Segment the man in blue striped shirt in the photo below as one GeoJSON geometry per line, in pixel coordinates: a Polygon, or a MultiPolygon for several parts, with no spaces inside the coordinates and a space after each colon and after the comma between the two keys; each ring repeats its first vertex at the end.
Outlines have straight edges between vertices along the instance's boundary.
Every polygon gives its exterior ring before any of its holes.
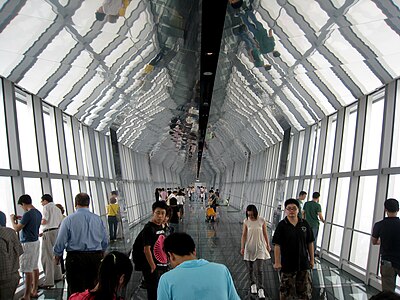
{"type": "Polygon", "coordinates": [[[97,277],[97,272],[104,253],[108,245],[108,240],[105,227],[100,217],[89,210],[90,196],[85,193],[81,193],[75,196],[75,203],[76,211],[64,219],[59,230],[58,236],[54,248],[55,259],[58,262],[65,248],[67,252],[66,263],[66,268],[68,288],[68,297],[75,292],[82,292],[88,289],[94,288],[97,277]]]}

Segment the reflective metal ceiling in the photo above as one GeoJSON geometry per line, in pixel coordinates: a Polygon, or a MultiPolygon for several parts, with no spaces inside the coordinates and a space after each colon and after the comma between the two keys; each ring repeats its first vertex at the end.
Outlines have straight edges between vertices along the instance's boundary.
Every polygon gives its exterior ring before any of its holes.
{"type": "MultiPolygon", "coordinates": [[[[104,0],[0,0],[0,74],[99,131],[108,132],[110,127],[116,128],[119,141],[136,151],[149,153],[152,160],[191,176],[195,174],[199,141],[199,111],[204,102],[201,96],[201,59],[202,0],[156,0],[148,1],[108,0],[113,4],[120,2],[123,6],[116,17],[107,17],[102,21],[96,20],[95,12],[102,6],[104,0]]],[[[227,7],[216,72],[211,101],[203,152],[202,174],[206,176],[219,172],[234,161],[245,159],[248,153],[257,153],[281,140],[285,129],[299,131],[398,77],[400,73],[399,1],[341,0],[322,1],[300,0],[245,0],[241,8],[227,7]],[[279,58],[271,53],[262,54],[260,39],[272,27],[279,58]]],[[[207,21],[217,16],[203,10],[207,21]]]]}

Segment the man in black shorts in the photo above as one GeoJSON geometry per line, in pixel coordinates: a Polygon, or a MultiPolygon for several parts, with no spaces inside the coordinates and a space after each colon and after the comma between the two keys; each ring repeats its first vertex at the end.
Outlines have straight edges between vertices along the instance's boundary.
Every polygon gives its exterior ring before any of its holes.
{"type": "Polygon", "coordinates": [[[280,290],[280,299],[311,299],[312,293],[312,283],[309,269],[312,269],[314,265],[314,248],[313,243],[314,239],[312,231],[308,223],[304,219],[298,218],[299,204],[296,199],[287,199],[284,204],[287,216],[279,223],[275,231],[272,241],[274,245],[274,256],[275,260],[274,267],[276,270],[280,270],[281,277],[280,290]]]}

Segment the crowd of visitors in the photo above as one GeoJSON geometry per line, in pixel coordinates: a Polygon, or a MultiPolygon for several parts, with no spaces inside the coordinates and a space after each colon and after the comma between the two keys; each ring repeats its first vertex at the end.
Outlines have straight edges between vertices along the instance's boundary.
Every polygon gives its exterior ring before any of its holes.
{"type": "MultiPolygon", "coordinates": [[[[183,220],[183,208],[186,198],[190,201],[200,201],[216,212],[220,192],[200,186],[186,189],[155,189],[156,200],[152,206],[152,217],[140,233],[139,247],[143,255],[143,263],[138,269],[135,260],[115,250],[105,255],[110,241],[115,241],[120,210],[117,191],[112,191],[107,208],[109,237],[101,217],[90,211],[90,196],[84,192],[75,196],[75,212],[65,217],[62,205],[54,203],[51,195],[45,194],[41,197],[42,213],[34,207],[30,195],[23,195],[17,200],[24,213],[21,217],[12,214],[10,218],[13,228],[6,228],[6,216],[0,211],[0,264],[2,268],[0,275],[0,299],[12,299],[20,278],[19,272],[25,273],[23,300],[38,297],[38,290],[52,288],[57,281],[64,279],[65,272],[68,285],[68,296],[70,300],[122,299],[120,293],[130,280],[133,269],[133,260],[136,270],[141,270],[143,275],[142,286],[146,287],[148,299],[211,299],[216,295],[221,299],[239,299],[231,274],[226,266],[197,258],[195,244],[191,236],[181,231],[180,224],[183,220]],[[44,276],[43,284],[39,285],[39,245],[44,276]],[[67,253],[65,267],[61,264],[64,251],[67,253]],[[19,241],[16,232],[20,233],[19,241]]],[[[325,222],[319,202],[320,192],[313,192],[311,201],[305,201],[307,193],[301,190],[297,199],[291,198],[285,201],[283,206],[285,217],[278,221],[270,243],[266,220],[259,215],[257,207],[251,204],[246,207],[240,246],[240,250],[249,274],[249,292],[261,299],[268,297],[266,290],[265,263],[272,258],[270,253],[273,249],[273,268],[279,272],[280,285],[279,289],[280,299],[312,299],[312,282],[310,270],[314,268],[314,259],[317,254],[316,245],[320,222],[325,222]]],[[[396,277],[400,275],[400,224],[398,216],[399,202],[394,199],[387,199],[384,204],[386,218],[374,225],[371,239],[372,245],[380,245],[382,286],[382,297],[395,297],[396,277]]],[[[378,294],[372,299],[381,299],[378,294]]]]}

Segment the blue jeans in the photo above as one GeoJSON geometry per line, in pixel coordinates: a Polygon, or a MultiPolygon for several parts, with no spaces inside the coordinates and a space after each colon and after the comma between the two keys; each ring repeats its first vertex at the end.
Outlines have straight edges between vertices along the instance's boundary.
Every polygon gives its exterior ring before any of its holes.
{"type": "Polygon", "coordinates": [[[115,240],[116,238],[117,229],[118,225],[118,221],[116,216],[108,216],[109,231],[110,235],[110,240],[115,240]]]}

